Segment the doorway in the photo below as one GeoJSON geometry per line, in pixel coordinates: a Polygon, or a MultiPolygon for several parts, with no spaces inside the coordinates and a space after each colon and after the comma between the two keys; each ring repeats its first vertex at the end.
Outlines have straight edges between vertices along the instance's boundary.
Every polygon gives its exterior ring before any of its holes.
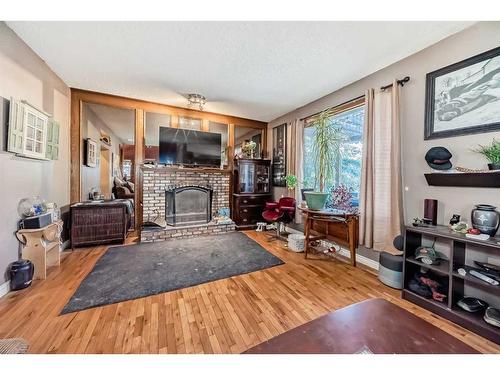
{"type": "Polygon", "coordinates": [[[107,199],[111,198],[111,193],[112,189],[111,184],[112,173],[112,168],[111,153],[109,149],[105,148],[101,148],[100,157],[100,163],[101,161],[100,170],[100,190],[102,195],[107,199]]]}

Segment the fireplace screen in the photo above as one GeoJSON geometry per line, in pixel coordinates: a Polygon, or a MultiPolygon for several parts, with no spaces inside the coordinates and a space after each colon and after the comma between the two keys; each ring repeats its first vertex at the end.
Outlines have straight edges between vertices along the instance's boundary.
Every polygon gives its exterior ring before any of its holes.
{"type": "Polygon", "coordinates": [[[212,213],[211,209],[213,192],[212,189],[194,186],[186,186],[169,189],[165,191],[165,215],[167,224],[172,226],[181,225],[201,224],[210,222],[212,218],[212,213]]]}

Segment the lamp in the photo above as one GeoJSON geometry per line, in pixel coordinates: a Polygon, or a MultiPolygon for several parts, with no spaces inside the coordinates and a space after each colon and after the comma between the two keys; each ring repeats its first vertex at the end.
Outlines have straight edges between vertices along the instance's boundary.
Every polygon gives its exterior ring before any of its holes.
{"type": "Polygon", "coordinates": [[[205,105],[206,101],[206,97],[200,94],[187,94],[188,106],[190,108],[192,108],[194,106],[198,106],[199,110],[202,111],[203,111],[203,106],[205,105]]]}

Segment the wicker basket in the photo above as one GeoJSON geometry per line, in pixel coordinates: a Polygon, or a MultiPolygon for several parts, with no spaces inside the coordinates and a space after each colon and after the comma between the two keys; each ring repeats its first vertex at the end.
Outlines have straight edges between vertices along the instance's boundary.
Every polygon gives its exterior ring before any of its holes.
{"type": "Polygon", "coordinates": [[[293,251],[296,252],[302,252],[304,251],[305,237],[303,234],[289,234],[288,237],[288,248],[293,251]]]}

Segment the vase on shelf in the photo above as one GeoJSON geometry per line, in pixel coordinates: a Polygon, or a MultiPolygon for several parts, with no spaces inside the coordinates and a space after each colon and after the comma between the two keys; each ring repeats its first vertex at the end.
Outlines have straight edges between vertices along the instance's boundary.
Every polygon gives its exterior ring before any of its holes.
{"type": "Polygon", "coordinates": [[[487,234],[493,237],[496,233],[500,225],[500,213],[497,211],[495,206],[484,204],[479,204],[472,210],[471,217],[472,226],[477,229],[481,231],[481,233],[487,234]]]}

